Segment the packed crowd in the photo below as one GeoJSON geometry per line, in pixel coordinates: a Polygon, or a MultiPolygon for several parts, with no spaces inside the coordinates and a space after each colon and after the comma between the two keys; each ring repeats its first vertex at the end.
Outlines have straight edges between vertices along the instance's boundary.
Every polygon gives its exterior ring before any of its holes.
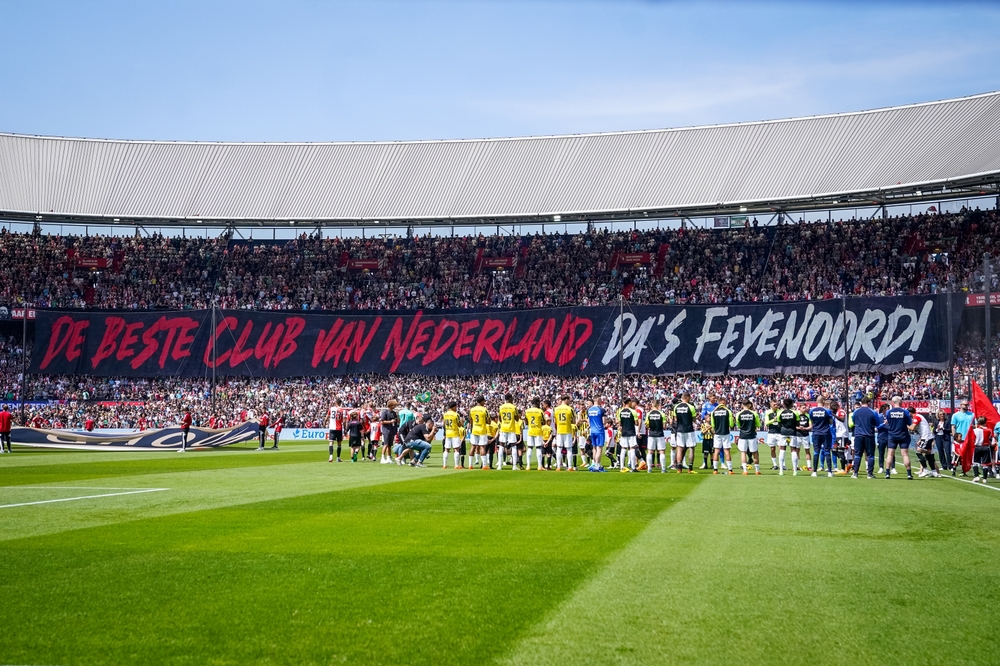
{"type": "Polygon", "coordinates": [[[981,252],[996,251],[991,241],[1000,231],[998,212],[974,210],[957,213],[815,223],[789,223],[722,230],[692,228],[515,236],[372,238],[322,238],[318,233],[280,242],[150,236],[57,236],[0,232],[0,304],[15,305],[25,302],[47,307],[156,308],[205,308],[215,299],[220,307],[235,309],[388,309],[549,306],[607,304],[623,294],[632,303],[696,303],[820,299],[846,295],[891,295],[936,292],[953,277],[957,288],[982,289],[981,252]],[[497,258],[508,258],[511,265],[498,275],[483,267],[497,258]],[[616,253],[644,255],[641,263],[615,262],[616,253]]]}
{"type": "MultiPolygon", "coordinates": [[[[569,395],[575,401],[599,395],[615,405],[621,396],[639,395],[665,403],[686,391],[702,402],[712,394],[732,401],[748,399],[761,406],[773,399],[791,398],[799,402],[810,402],[822,395],[842,397],[844,393],[844,378],[833,376],[668,376],[664,377],[603,375],[567,378],[548,375],[489,375],[474,377],[428,377],[411,375],[359,376],[287,379],[218,378],[213,397],[210,379],[141,379],[56,376],[31,378],[32,396],[46,404],[28,404],[28,420],[45,427],[80,427],[90,418],[101,428],[150,428],[176,425],[182,411],[190,407],[198,424],[235,425],[265,411],[283,416],[288,427],[324,427],[331,402],[337,398],[348,404],[381,406],[393,398],[406,404],[439,406],[443,396],[454,396],[465,408],[475,395],[483,395],[491,409],[501,404],[503,395],[511,391],[519,402],[527,402],[531,396],[569,395]]],[[[946,373],[915,371],[893,375],[851,374],[848,398],[854,402],[863,395],[900,395],[909,400],[924,400],[946,396],[948,381],[946,373]]],[[[16,395],[17,374],[4,374],[3,398],[12,402],[16,395]]]]}

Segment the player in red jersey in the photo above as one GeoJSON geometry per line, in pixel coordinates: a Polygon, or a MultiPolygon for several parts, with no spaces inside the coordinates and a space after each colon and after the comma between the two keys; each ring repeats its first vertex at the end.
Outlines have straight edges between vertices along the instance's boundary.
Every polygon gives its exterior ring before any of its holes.
{"type": "Polygon", "coordinates": [[[279,415],[274,421],[273,424],[274,431],[273,436],[273,446],[271,447],[273,450],[277,450],[281,431],[282,431],[284,424],[284,417],[279,415]]]}
{"type": "Polygon", "coordinates": [[[329,416],[328,432],[329,448],[329,458],[328,462],[334,462],[334,442],[336,442],[336,462],[342,462],[341,458],[342,442],[345,428],[346,414],[342,406],[342,401],[337,399],[333,408],[330,409],[329,416]]]}
{"type": "Polygon", "coordinates": [[[186,408],[181,420],[180,426],[182,430],[182,446],[179,450],[180,453],[185,451],[189,435],[189,431],[192,424],[192,417],[189,409],[186,408]]]}
{"type": "Polygon", "coordinates": [[[267,429],[270,424],[269,416],[265,410],[261,415],[258,422],[259,426],[259,445],[257,450],[265,450],[265,443],[267,435],[267,429]]]}
{"type": "Polygon", "coordinates": [[[11,433],[13,421],[13,417],[6,404],[0,408],[0,453],[11,453],[11,433]]]}

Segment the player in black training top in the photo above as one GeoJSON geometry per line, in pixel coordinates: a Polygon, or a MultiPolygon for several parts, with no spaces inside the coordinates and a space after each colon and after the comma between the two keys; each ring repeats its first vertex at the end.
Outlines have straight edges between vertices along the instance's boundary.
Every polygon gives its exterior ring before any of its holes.
{"type": "Polygon", "coordinates": [[[748,461],[752,461],[756,475],[760,475],[760,471],[758,447],[758,431],[761,425],[760,417],[752,408],[751,400],[744,400],[741,411],[736,414],[737,427],[739,431],[738,447],[741,457],[742,475],[748,475],[748,461]]]}
{"type": "Polygon", "coordinates": [[[695,420],[696,410],[690,403],[691,397],[689,393],[683,393],[680,402],[673,407],[672,417],[675,433],[676,461],[677,472],[682,473],[686,454],[690,452],[688,459],[688,473],[696,473],[693,469],[694,448],[697,444],[695,429],[695,420]]]}
{"type": "Polygon", "coordinates": [[[652,473],[654,453],[658,454],[661,473],[665,473],[667,469],[665,435],[666,417],[660,409],[660,403],[654,400],[645,418],[648,434],[647,451],[646,456],[647,472],[652,473]]]}
{"type": "Polygon", "coordinates": [[[797,474],[798,462],[798,452],[799,444],[797,432],[799,414],[794,408],[794,401],[787,398],[783,402],[783,408],[778,412],[779,431],[781,438],[781,451],[779,455],[779,475],[783,475],[785,470],[784,461],[784,453],[786,449],[791,448],[793,475],[797,474]]]}

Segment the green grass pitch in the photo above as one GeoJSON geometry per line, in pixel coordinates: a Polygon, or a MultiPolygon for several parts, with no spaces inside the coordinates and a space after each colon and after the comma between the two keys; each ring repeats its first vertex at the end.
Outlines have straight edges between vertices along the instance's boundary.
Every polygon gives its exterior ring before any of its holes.
{"type": "Polygon", "coordinates": [[[438,450],[425,470],[365,463],[327,464],[325,447],[305,443],[259,454],[240,447],[214,452],[167,453],[17,452],[0,460],[0,664],[726,664],[994,664],[1000,662],[1000,540],[997,529],[1000,492],[949,479],[923,480],[689,475],[441,470],[438,450]]]}

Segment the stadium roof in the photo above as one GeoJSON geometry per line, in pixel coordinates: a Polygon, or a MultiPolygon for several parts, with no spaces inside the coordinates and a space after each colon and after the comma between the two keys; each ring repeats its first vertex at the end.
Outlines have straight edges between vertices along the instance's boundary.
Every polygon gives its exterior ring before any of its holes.
{"type": "Polygon", "coordinates": [[[224,143],[86,139],[0,134],[0,217],[69,222],[177,225],[209,224],[242,226],[296,223],[341,226],[380,224],[498,224],[626,218],[698,216],[742,212],[788,211],[916,202],[996,193],[1000,179],[1000,91],[970,97],[868,111],[782,120],[674,129],[544,137],[400,142],[308,143],[224,143]]]}

